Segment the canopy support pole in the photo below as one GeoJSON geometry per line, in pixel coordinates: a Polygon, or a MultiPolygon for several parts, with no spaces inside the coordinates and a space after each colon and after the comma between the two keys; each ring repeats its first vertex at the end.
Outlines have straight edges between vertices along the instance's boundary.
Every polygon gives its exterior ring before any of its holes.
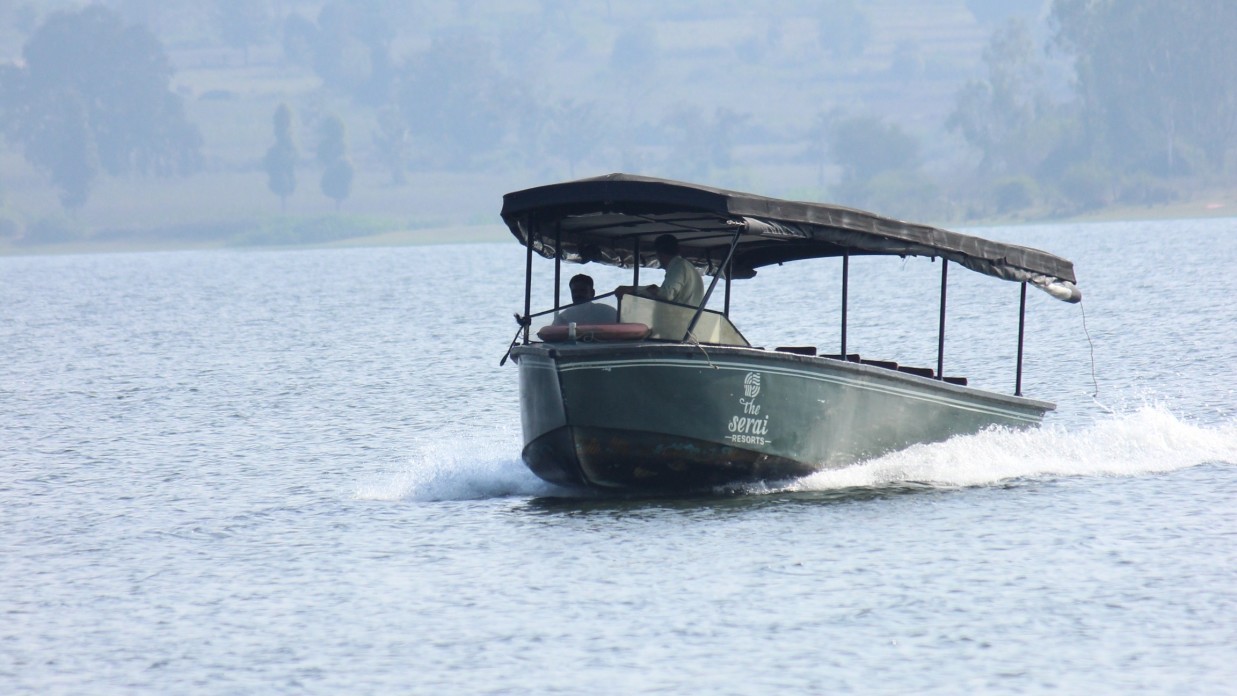
{"type": "Polygon", "coordinates": [[[554,291],[554,306],[556,311],[560,308],[561,264],[562,257],[561,246],[561,221],[555,224],[555,268],[554,291]]]}
{"type": "MultiPolygon", "coordinates": [[[[687,342],[704,310],[712,293],[720,278],[720,271],[715,274],[698,307],[683,337],[682,342],[687,342]]],[[[741,236],[746,229],[746,225],[741,223],[732,223],[736,225],[735,234],[730,246],[726,259],[721,268],[729,266],[732,262],[734,254],[741,236]]]]}
{"type": "Polygon", "coordinates": [[[938,343],[937,380],[944,380],[943,367],[943,356],[945,337],[946,304],[947,288],[948,261],[942,257],[941,293],[940,294],[940,314],[939,318],[938,343]]]}
{"type": "Polygon", "coordinates": [[[1024,280],[1021,284],[1017,356],[1015,396],[1022,396],[1022,383],[1025,318],[1027,291],[1027,284],[1024,280]]]}
{"type": "Polygon", "coordinates": [[[525,290],[525,297],[523,321],[524,326],[523,331],[523,344],[529,344],[529,326],[531,322],[530,316],[531,312],[531,291],[532,269],[533,245],[531,221],[526,219],[526,265],[525,290]]]}
{"type": "Polygon", "coordinates": [[[848,292],[849,270],[849,251],[845,251],[843,255],[842,277],[841,310],[841,360],[847,361],[847,335],[848,313],[848,292]]]}
{"type": "Polygon", "coordinates": [[[726,279],[724,302],[724,314],[728,320],[729,319],[729,315],[731,296],[731,286],[732,280],[731,276],[733,267],[729,265],[725,267],[726,279]]]}
{"type": "Polygon", "coordinates": [[[641,264],[641,258],[640,254],[641,248],[641,239],[637,236],[634,240],[633,255],[633,288],[639,288],[639,276],[641,264]]]}

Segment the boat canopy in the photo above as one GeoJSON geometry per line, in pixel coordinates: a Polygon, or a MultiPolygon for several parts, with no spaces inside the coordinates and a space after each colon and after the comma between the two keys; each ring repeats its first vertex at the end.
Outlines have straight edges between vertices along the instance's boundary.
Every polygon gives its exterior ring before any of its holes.
{"type": "Polygon", "coordinates": [[[542,256],[577,263],[596,262],[625,268],[658,266],[652,241],[665,233],[677,237],[681,255],[707,275],[725,274],[723,267],[734,244],[731,278],[751,277],[763,266],[804,259],[850,255],[882,255],[940,257],[989,276],[1035,285],[1060,300],[1077,303],[1081,298],[1071,261],[1036,249],[994,241],[829,204],[789,201],[657,178],[618,173],[521,190],[505,195],[501,215],[516,238],[542,256]]]}

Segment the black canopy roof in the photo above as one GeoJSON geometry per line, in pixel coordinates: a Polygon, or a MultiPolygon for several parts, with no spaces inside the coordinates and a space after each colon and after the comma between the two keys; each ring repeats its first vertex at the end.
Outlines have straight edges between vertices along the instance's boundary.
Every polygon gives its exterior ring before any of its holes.
{"type": "Polygon", "coordinates": [[[560,257],[568,262],[597,262],[631,269],[636,262],[636,250],[642,267],[658,266],[652,240],[665,233],[678,238],[681,255],[709,275],[719,273],[737,233],[740,239],[735,251],[732,277],[750,277],[761,266],[802,259],[863,254],[942,257],[975,271],[1007,280],[1030,282],[1062,300],[1076,302],[1081,299],[1071,262],[1041,250],[979,238],[925,225],[904,222],[853,209],[821,203],[788,201],[675,181],[619,173],[538,187],[506,194],[501,216],[518,240],[546,258],[560,257]]]}

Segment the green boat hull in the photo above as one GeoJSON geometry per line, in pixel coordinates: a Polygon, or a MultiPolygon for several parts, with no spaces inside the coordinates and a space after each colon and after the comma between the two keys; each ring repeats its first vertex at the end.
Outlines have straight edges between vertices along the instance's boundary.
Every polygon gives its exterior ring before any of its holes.
{"type": "Polygon", "coordinates": [[[996,426],[1020,428],[1038,425],[1052,403],[996,394],[874,366],[756,349],[657,343],[607,344],[519,345],[511,354],[519,362],[524,463],[539,477],[560,485],[614,490],[671,491],[708,489],[731,484],[796,478],[824,469],[843,467],[918,443],[934,442],[996,426]]]}

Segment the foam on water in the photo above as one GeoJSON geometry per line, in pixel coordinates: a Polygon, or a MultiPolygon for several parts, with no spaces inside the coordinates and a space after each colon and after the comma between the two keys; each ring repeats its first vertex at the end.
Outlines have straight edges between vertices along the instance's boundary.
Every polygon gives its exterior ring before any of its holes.
{"type": "Polygon", "coordinates": [[[560,490],[536,477],[523,463],[519,456],[518,434],[514,439],[510,437],[478,437],[467,441],[453,440],[446,442],[422,443],[403,469],[359,485],[354,497],[360,500],[390,501],[405,500],[425,502],[456,500],[472,500],[514,496],[532,496],[551,495],[560,490]]]}
{"type": "MultiPolygon", "coordinates": [[[[1237,422],[1207,427],[1183,421],[1161,406],[1144,406],[1130,413],[1107,416],[1089,425],[1073,429],[1057,426],[1021,431],[995,429],[941,443],[919,445],[860,464],[836,470],[823,471],[786,484],[761,484],[739,488],[739,493],[760,494],[895,486],[909,484],[947,487],[984,486],[1015,479],[1068,476],[1130,476],[1171,471],[1207,463],[1237,463],[1237,422]]],[[[421,443],[402,469],[359,484],[354,497],[360,500],[429,502],[519,496],[581,495],[541,481],[527,469],[518,456],[518,435],[506,433],[460,441],[421,443]]]]}
{"type": "Polygon", "coordinates": [[[1237,463],[1237,422],[1210,428],[1182,421],[1161,406],[1144,406],[1131,413],[1108,416],[1085,427],[1069,430],[1056,426],[1020,431],[995,429],[934,444],[919,445],[854,466],[810,475],[776,491],[816,491],[846,488],[887,486],[911,483],[950,487],[987,485],[1020,478],[1071,476],[1130,476],[1171,471],[1208,463],[1237,463]]]}

